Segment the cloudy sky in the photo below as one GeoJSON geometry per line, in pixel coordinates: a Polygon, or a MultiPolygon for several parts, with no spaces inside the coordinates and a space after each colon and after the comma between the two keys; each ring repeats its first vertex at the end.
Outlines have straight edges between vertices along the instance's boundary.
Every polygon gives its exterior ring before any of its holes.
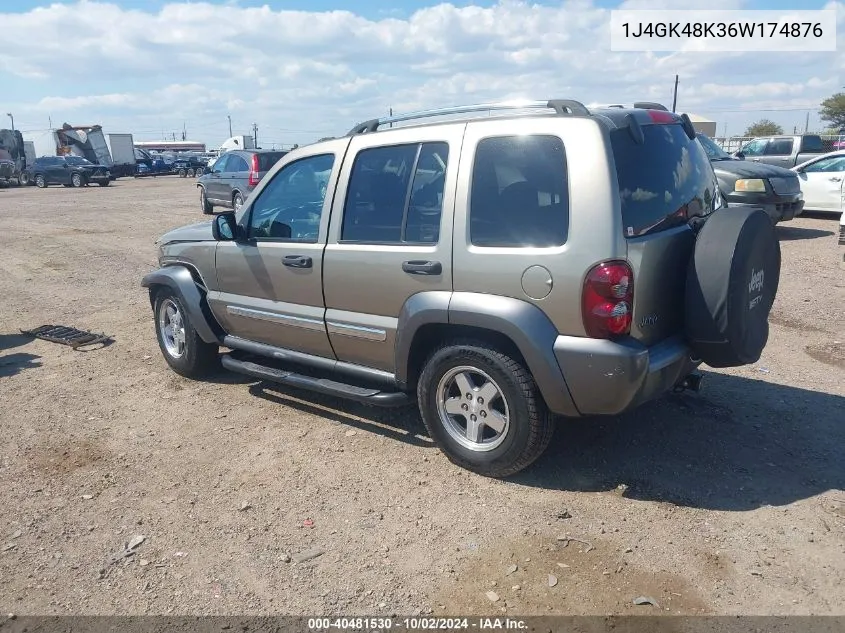
{"type": "Polygon", "coordinates": [[[7,111],[27,138],[46,140],[48,125],[101,123],[108,132],[132,132],[138,140],[155,140],[186,129],[188,137],[216,147],[228,136],[227,114],[231,116],[234,133],[248,133],[256,122],[260,145],[303,143],[346,132],[354,123],[395,111],[515,98],[575,98],[588,104],[654,99],[671,105],[674,74],[680,74],[679,109],[717,120],[720,133],[740,134],[748,123],[765,116],[790,129],[803,125],[809,111],[811,127],[818,127],[818,102],[842,88],[845,3],[826,0],[561,0],[517,1],[366,0],[354,3],[337,0],[237,0],[210,2],[151,0],[47,2],[16,0],[0,3],[0,126],[8,126],[7,111]],[[622,53],[610,51],[610,9],[695,8],[783,9],[837,9],[839,53],[622,53]]]}

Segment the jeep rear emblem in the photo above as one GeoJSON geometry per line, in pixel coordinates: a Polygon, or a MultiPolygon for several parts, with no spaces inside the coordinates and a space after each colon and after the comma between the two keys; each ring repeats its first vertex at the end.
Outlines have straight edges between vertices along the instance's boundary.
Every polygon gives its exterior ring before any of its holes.
{"type": "Polygon", "coordinates": [[[656,313],[652,315],[646,316],[641,319],[639,324],[641,328],[650,327],[656,325],[659,317],[656,313]]]}

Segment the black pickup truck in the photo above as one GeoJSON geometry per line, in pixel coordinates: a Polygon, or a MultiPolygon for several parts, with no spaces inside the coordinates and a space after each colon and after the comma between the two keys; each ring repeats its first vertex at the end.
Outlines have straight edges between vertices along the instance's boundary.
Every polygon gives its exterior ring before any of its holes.
{"type": "Polygon", "coordinates": [[[788,169],[765,163],[746,160],[732,156],[723,150],[711,139],[705,135],[698,133],[697,138],[707,154],[718,180],[720,190],[726,199],[729,207],[738,206],[753,206],[763,208],[774,223],[791,220],[802,213],[804,202],[797,173],[788,169]]]}

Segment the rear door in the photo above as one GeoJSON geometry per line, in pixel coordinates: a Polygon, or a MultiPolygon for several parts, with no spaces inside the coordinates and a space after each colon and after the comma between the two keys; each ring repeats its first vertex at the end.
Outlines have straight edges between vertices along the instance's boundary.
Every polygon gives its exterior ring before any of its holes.
{"type": "Polygon", "coordinates": [[[843,205],[843,178],[845,178],[845,156],[835,156],[818,160],[803,168],[799,174],[800,183],[805,203],[805,209],[810,210],[835,211],[842,211],[843,205]]]}
{"type": "Polygon", "coordinates": [[[795,165],[793,152],[795,149],[795,139],[792,137],[775,137],[770,140],[766,147],[764,152],[765,162],[782,167],[790,167],[795,165]]]}
{"type": "Polygon", "coordinates": [[[452,291],[452,219],[463,123],[408,130],[388,130],[352,137],[336,195],[325,259],[324,285],[327,328],[337,359],[394,372],[394,355],[398,318],[406,301],[416,293],[428,291],[452,291]]]}
{"type": "Polygon", "coordinates": [[[686,277],[695,239],[688,222],[691,217],[708,215],[721,203],[716,178],[706,153],[699,143],[687,136],[680,123],[643,125],[644,141],[639,144],[627,128],[617,129],[610,133],[620,197],[624,233],[628,246],[628,259],[633,269],[634,295],[631,335],[647,344],[651,344],[678,333],[683,329],[686,277]]]}
{"type": "Polygon", "coordinates": [[[231,207],[235,191],[240,192],[243,199],[246,199],[250,190],[248,185],[249,171],[249,167],[246,159],[243,154],[237,153],[233,153],[229,157],[222,180],[224,188],[223,193],[224,198],[231,207]]]}
{"type": "Polygon", "coordinates": [[[226,165],[229,161],[230,155],[224,153],[215,163],[209,176],[206,181],[206,195],[207,199],[219,203],[224,201],[224,196],[225,186],[223,180],[225,173],[226,165]]]}

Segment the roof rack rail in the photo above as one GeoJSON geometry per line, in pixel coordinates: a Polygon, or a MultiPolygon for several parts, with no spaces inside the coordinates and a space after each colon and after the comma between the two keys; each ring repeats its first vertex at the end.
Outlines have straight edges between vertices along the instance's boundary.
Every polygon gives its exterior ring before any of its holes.
{"type": "Polygon", "coordinates": [[[668,111],[668,108],[661,104],[656,102],[635,102],[633,105],[634,108],[639,109],[650,109],[657,110],[668,111]]]}
{"type": "Polygon", "coordinates": [[[485,103],[461,106],[457,106],[418,111],[379,119],[374,119],[358,124],[347,133],[348,136],[374,132],[382,125],[438,116],[478,112],[527,109],[552,109],[559,115],[589,116],[590,112],[582,103],[575,100],[561,99],[554,99],[545,101],[525,101],[521,100],[485,103]]]}

